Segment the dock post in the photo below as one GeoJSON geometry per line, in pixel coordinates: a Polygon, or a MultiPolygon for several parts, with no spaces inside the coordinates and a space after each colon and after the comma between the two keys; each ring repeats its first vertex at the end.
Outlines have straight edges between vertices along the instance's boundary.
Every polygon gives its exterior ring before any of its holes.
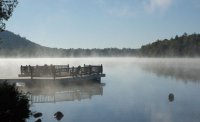
{"type": "Polygon", "coordinates": [[[82,78],[82,67],[80,67],[80,74],[82,78]]]}
{"type": "Polygon", "coordinates": [[[33,70],[31,66],[29,65],[31,76],[31,81],[33,78],[33,70]]]}
{"type": "Polygon", "coordinates": [[[28,75],[30,75],[31,71],[31,66],[30,65],[27,67],[28,71],[28,75]]]}
{"type": "Polygon", "coordinates": [[[103,67],[101,63],[101,68],[100,71],[102,75],[103,72],[103,67]]]}
{"type": "Polygon", "coordinates": [[[21,75],[22,73],[22,64],[20,69],[21,71],[21,75]]]}
{"type": "Polygon", "coordinates": [[[56,77],[55,66],[53,66],[53,79],[55,80],[56,77]]]}
{"type": "Polygon", "coordinates": [[[84,63],[83,73],[85,76],[86,72],[85,65],[84,63]]]}
{"type": "Polygon", "coordinates": [[[72,68],[72,75],[74,78],[74,65],[72,68]]]}
{"type": "Polygon", "coordinates": [[[89,65],[89,75],[93,74],[92,73],[92,67],[93,66],[89,65]]]}

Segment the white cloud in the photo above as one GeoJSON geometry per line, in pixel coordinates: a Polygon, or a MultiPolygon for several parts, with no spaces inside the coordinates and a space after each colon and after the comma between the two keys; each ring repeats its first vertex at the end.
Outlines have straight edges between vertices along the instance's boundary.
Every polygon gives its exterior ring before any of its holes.
{"type": "Polygon", "coordinates": [[[144,7],[147,12],[152,13],[156,11],[162,11],[160,12],[167,10],[170,6],[172,4],[172,0],[148,0],[148,2],[145,2],[145,3],[144,7]]]}

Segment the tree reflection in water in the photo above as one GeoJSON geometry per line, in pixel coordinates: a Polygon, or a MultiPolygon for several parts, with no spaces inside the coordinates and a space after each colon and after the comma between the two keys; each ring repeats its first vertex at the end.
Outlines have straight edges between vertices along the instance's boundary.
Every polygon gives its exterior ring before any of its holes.
{"type": "Polygon", "coordinates": [[[178,80],[182,81],[186,83],[187,82],[199,82],[200,80],[200,62],[196,62],[182,61],[175,61],[171,60],[173,61],[158,61],[142,63],[140,66],[143,70],[154,73],[158,76],[162,76],[174,78],[178,80]]]}

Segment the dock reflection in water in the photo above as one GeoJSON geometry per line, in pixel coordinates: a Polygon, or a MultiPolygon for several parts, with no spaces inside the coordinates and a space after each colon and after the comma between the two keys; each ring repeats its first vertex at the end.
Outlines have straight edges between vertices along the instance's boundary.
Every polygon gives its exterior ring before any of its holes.
{"type": "Polygon", "coordinates": [[[77,100],[79,101],[85,99],[90,99],[93,97],[91,96],[99,95],[103,95],[103,86],[105,86],[105,84],[104,83],[90,82],[78,82],[68,83],[56,81],[57,82],[52,82],[46,81],[48,82],[42,81],[44,82],[38,81],[40,82],[35,81],[33,82],[19,83],[21,82],[16,83],[19,89],[26,93],[28,93],[29,98],[32,104],[33,103],[52,103],[66,101],[73,101],[77,100]]]}

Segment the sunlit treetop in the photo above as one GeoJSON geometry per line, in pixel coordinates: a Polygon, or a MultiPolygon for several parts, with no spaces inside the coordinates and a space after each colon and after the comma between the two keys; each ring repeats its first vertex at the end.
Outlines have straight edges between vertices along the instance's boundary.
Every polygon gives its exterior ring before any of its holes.
{"type": "Polygon", "coordinates": [[[17,0],[0,0],[0,31],[3,31],[5,28],[5,23],[2,21],[7,21],[12,15],[13,9],[17,6],[18,2],[17,0]]]}

